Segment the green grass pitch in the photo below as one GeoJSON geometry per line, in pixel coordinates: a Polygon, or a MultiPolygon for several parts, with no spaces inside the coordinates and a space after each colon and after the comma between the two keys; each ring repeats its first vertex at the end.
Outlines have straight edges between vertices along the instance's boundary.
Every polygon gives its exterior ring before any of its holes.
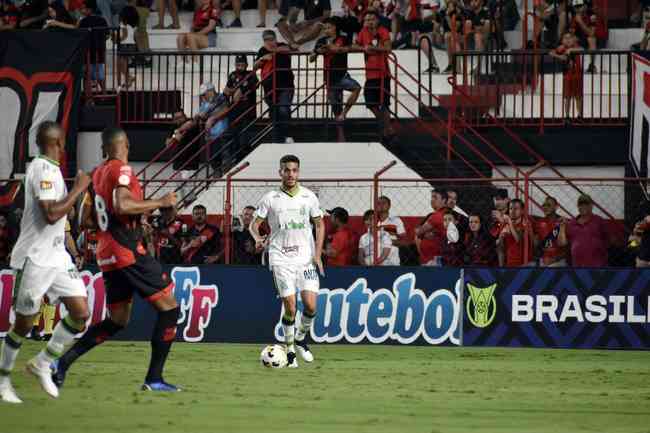
{"type": "Polygon", "coordinates": [[[25,404],[21,405],[0,404],[0,433],[180,432],[197,433],[265,432],[299,433],[342,432],[398,433],[403,432],[489,432],[650,433],[650,354],[646,352],[374,346],[313,345],[316,363],[307,366],[303,361],[298,369],[271,370],[263,368],[258,361],[261,345],[206,344],[176,344],[169,359],[166,378],[185,387],[179,394],[154,394],[138,391],[150,357],[148,343],[114,343],[104,344],[80,360],[69,373],[66,385],[58,401],[46,397],[37,384],[23,369],[26,360],[40,348],[41,344],[25,343],[12,379],[25,404]]]}

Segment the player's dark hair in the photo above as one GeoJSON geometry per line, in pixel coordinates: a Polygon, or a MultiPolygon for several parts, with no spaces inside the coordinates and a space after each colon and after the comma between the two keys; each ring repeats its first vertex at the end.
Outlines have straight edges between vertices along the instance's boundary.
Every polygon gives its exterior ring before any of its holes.
{"type": "Polygon", "coordinates": [[[248,205],[244,207],[244,210],[251,210],[255,211],[256,209],[257,208],[251,205],[248,205]]]}
{"type": "Polygon", "coordinates": [[[380,18],[380,16],[378,12],[374,10],[371,10],[367,11],[365,16],[372,15],[373,17],[374,15],[377,20],[381,19],[380,18]]]}
{"type": "Polygon", "coordinates": [[[389,207],[392,203],[389,197],[388,197],[384,195],[383,195],[379,197],[378,200],[382,200],[386,201],[389,205],[389,207]]]}
{"type": "Polygon", "coordinates": [[[524,206],[524,202],[521,199],[515,198],[511,200],[510,201],[509,206],[513,206],[511,205],[518,203],[522,208],[523,210],[524,206]]]}
{"type": "Polygon", "coordinates": [[[449,188],[450,189],[446,189],[445,192],[447,195],[448,197],[449,195],[449,193],[456,193],[457,197],[458,195],[458,194],[457,190],[449,188]]]}
{"type": "Polygon", "coordinates": [[[295,163],[299,165],[300,165],[300,161],[298,157],[294,155],[290,154],[286,155],[284,155],[280,160],[280,165],[282,166],[283,164],[290,163],[295,163]]]}
{"type": "Polygon", "coordinates": [[[437,195],[438,193],[445,202],[448,198],[447,192],[445,190],[437,189],[433,189],[432,192],[432,194],[436,193],[437,195]]]}
{"type": "Polygon", "coordinates": [[[201,204],[198,204],[193,207],[192,212],[193,212],[198,209],[198,210],[202,210],[207,212],[207,210],[205,206],[201,204]]]}
{"type": "Polygon", "coordinates": [[[40,150],[47,142],[48,138],[52,132],[52,131],[57,130],[62,130],[61,126],[56,122],[47,120],[49,121],[44,121],[40,123],[37,129],[36,139],[36,143],[40,150]]]}
{"type": "Polygon", "coordinates": [[[108,127],[103,130],[101,134],[102,144],[102,149],[107,150],[119,136],[126,133],[122,128],[111,126],[113,127],[108,127]]]}

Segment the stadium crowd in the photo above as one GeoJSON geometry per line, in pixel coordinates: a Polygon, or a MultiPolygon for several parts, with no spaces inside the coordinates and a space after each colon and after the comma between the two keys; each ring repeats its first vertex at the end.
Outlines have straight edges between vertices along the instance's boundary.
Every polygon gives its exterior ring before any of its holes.
{"type": "MultiPolygon", "coordinates": [[[[488,213],[464,212],[458,190],[452,189],[434,189],[431,194],[431,212],[416,223],[408,222],[391,213],[391,199],[385,196],[380,197],[374,210],[367,210],[362,217],[351,217],[346,209],[339,207],[327,210],[327,234],[324,258],[328,266],[375,265],[372,226],[376,216],[379,246],[376,265],[385,266],[411,265],[460,267],[465,266],[514,267],[526,266],[555,267],[604,267],[614,264],[649,266],[650,262],[637,259],[638,254],[645,258],[650,245],[650,204],[644,204],[625,248],[626,261],[612,257],[612,250],[618,243],[604,219],[593,213],[594,202],[589,195],[581,195],[577,201],[578,214],[574,219],[558,216],[558,201],[548,196],[543,203],[543,216],[524,216],[524,203],[518,198],[509,199],[507,190],[497,189],[493,199],[493,209],[488,213]]],[[[179,216],[175,208],[165,209],[157,215],[141,218],[146,250],[165,264],[224,264],[224,222],[222,218],[208,215],[205,206],[198,204],[193,206],[191,216],[179,216]]],[[[254,218],[255,207],[247,204],[233,220],[231,226],[231,265],[260,265],[266,264],[264,246],[256,244],[248,230],[254,218]]],[[[79,266],[96,265],[95,252],[97,241],[96,230],[88,229],[79,232],[69,223],[66,238],[66,247],[79,266]]],[[[7,264],[13,243],[17,238],[21,209],[4,207],[0,213],[0,263],[7,264]]],[[[74,215],[69,215],[69,220],[74,221],[74,215]]]]}

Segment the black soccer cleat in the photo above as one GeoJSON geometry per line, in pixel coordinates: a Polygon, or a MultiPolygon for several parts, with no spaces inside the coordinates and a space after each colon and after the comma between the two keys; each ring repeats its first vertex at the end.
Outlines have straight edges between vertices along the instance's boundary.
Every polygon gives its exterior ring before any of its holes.
{"type": "Polygon", "coordinates": [[[60,390],[64,385],[67,370],[60,368],[58,360],[51,365],[52,373],[51,378],[54,383],[60,390]]]}
{"type": "Polygon", "coordinates": [[[296,353],[293,351],[288,351],[287,354],[287,367],[290,368],[297,368],[298,366],[297,360],[296,357],[296,353]]]}

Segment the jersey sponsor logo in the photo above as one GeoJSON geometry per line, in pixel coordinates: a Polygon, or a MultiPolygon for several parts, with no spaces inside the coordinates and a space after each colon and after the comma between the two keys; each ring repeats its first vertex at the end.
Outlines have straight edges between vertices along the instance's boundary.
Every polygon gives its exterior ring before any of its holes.
{"type": "Polygon", "coordinates": [[[212,310],[217,306],[219,297],[219,291],[217,285],[202,285],[200,269],[197,267],[175,267],[171,273],[175,288],[174,294],[180,309],[179,325],[185,323],[182,334],[185,341],[190,342],[198,342],[203,340],[206,328],[209,326],[212,315],[212,310]]]}
{"type": "Polygon", "coordinates": [[[282,225],[282,229],[285,230],[303,230],[307,228],[305,223],[303,222],[296,222],[292,220],[282,225]]]}
{"type": "MultiPolygon", "coordinates": [[[[373,343],[382,343],[390,340],[405,344],[409,344],[421,338],[430,344],[450,343],[456,345],[460,345],[459,328],[460,310],[459,300],[462,288],[462,280],[458,280],[453,289],[437,289],[427,296],[424,292],[416,287],[416,276],[412,273],[406,273],[395,279],[391,291],[386,289],[370,290],[367,278],[359,278],[346,289],[331,289],[321,288],[318,295],[316,317],[311,330],[311,335],[314,341],[332,343],[342,341],[358,343],[365,339],[373,343]]],[[[281,322],[282,310],[275,331],[275,336],[279,341],[283,341],[281,322]]]]}
{"type": "Polygon", "coordinates": [[[126,186],[128,186],[130,182],[130,176],[126,174],[120,174],[119,178],[118,176],[118,181],[119,185],[126,186]]]}
{"type": "Polygon", "coordinates": [[[282,247],[281,250],[282,254],[296,254],[299,252],[300,248],[299,246],[285,246],[287,247],[282,247]]]}
{"type": "Polygon", "coordinates": [[[41,181],[40,184],[40,189],[43,190],[49,190],[53,188],[53,183],[50,181],[41,181]]]}

